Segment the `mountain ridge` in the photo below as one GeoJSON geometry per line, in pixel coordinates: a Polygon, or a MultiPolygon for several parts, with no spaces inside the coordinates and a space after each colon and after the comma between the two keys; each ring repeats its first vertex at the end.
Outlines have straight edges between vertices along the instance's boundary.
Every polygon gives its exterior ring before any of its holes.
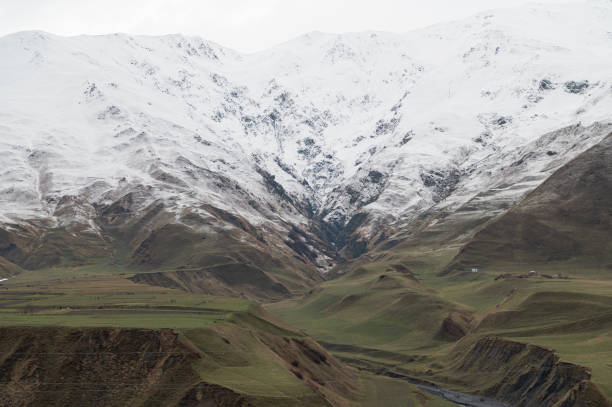
{"type": "MultiPolygon", "coordinates": [[[[241,247],[284,260],[285,265],[323,272],[339,262],[356,257],[393,234],[414,230],[420,216],[438,211],[452,214],[470,202],[486,211],[503,212],[559,167],[606,136],[612,104],[608,59],[596,60],[612,41],[604,26],[612,9],[591,5],[530,5],[509,10],[485,12],[470,18],[402,34],[371,32],[343,34],[309,34],[257,53],[241,54],[200,38],[171,35],[155,37],[125,35],[61,37],[41,32],[22,32],[0,38],[0,88],[2,96],[0,162],[12,170],[0,174],[0,221],[8,234],[32,233],[43,247],[62,246],[79,236],[111,251],[128,246],[128,257],[142,252],[142,245],[167,225],[176,224],[208,237],[224,235],[241,247]],[[586,33],[576,21],[564,22],[571,14],[587,18],[592,29],[586,33]],[[61,243],[48,243],[49,231],[60,230],[61,243]],[[490,196],[504,196],[492,204],[490,196]],[[594,61],[585,69],[582,60],[594,61]]],[[[187,259],[176,256],[172,267],[206,266],[189,254],[187,259]]],[[[8,238],[5,248],[16,247],[19,239],[8,238]]]]}

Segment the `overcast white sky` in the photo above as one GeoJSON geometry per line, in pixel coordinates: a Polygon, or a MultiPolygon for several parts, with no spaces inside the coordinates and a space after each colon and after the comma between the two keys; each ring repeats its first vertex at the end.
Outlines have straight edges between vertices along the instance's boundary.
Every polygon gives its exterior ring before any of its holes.
{"type": "MultiPolygon", "coordinates": [[[[402,32],[436,23],[465,17],[483,10],[508,7],[523,4],[526,0],[0,0],[0,36],[22,30],[42,30],[62,35],[99,34],[118,32],[137,34],[157,34],[180,33],[200,36],[240,51],[249,52],[264,49],[309,31],[339,32],[373,30],[402,32]]],[[[540,2],[580,2],[585,0],[540,0],[540,2]]]]}

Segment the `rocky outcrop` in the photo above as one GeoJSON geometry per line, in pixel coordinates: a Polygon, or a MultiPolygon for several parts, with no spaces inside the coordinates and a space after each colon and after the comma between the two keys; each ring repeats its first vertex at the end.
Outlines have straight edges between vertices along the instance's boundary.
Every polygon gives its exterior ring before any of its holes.
{"type": "Polygon", "coordinates": [[[6,406],[75,406],[79,405],[102,406],[178,405],[180,401],[198,382],[198,376],[191,370],[190,362],[198,357],[197,353],[189,349],[180,342],[178,333],[170,330],[155,331],[136,329],[17,328],[1,328],[0,333],[0,345],[2,356],[0,363],[0,404],[6,406]]]}
{"type": "Polygon", "coordinates": [[[479,383],[477,393],[503,401],[513,406],[524,407],[538,407],[547,406],[551,407],[588,406],[610,406],[605,397],[590,380],[591,374],[588,368],[561,361],[553,351],[539,346],[517,342],[493,336],[487,336],[477,340],[466,352],[461,352],[451,368],[461,376],[470,375],[470,383],[479,383]]]}
{"type": "MultiPolygon", "coordinates": [[[[50,327],[46,328],[12,327],[0,328],[0,405],[9,407],[18,406],[173,406],[188,407],[215,406],[219,407],[238,406],[346,406],[359,397],[359,380],[354,370],[342,364],[311,338],[299,335],[267,320],[260,310],[254,310],[229,324],[180,332],[169,329],[156,330],[124,328],[72,328],[50,327]],[[219,378],[217,372],[221,369],[255,368],[258,359],[252,355],[266,354],[277,375],[297,378],[304,386],[304,391],[282,397],[241,390],[234,379],[219,378]],[[219,353],[221,344],[225,350],[219,353]]],[[[263,386],[272,386],[277,377],[262,370],[260,380],[263,386]]]]}
{"type": "Polygon", "coordinates": [[[468,331],[470,323],[472,319],[472,315],[466,312],[452,312],[443,320],[439,331],[437,337],[444,340],[455,341],[465,336],[468,331]]]}
{"type": "Polygon", "coordinates": [[[359,398],[360,389],[358,385],[357,376],[354,370],[344,365],[326,351],[320,344],[309,338],[282,338],[268,334],[259,334],[260,340],[282,359],[287,369],[306,384],[318,393],[322,394],[331,405],[344,405],[347,399],[359,398]]]}

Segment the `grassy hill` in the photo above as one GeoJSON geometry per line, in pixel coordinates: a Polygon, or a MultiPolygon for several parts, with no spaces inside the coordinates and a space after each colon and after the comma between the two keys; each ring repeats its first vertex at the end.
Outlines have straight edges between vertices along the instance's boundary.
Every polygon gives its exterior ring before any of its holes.
{"type": "Polygon", "coordinates": [[[130,246],[129,228],[122,231],[124,239],[94,249],[86,242],[72,244],[73,235],[61,233],[46,235],[44,245],[28,237],[31,231],[0,233],[1,262],[0,303],[1,358],[0,402],[10,405],[83,404],[86,396],[95,405],[181,405],[213,402],[222,405],[436,406],[448,404],[415,384],[434,385],[526,406],[606,406],[612,396],[612,216],[609,205],[612,188],[612,136],[573,160],[501,217],[475,222],[459,222],[438,235],[426,227],[382,241],[372,250],[335,268],[324,282],[297,261],[273,258],[254,238],[244,245],[239,236],[221,235],[214,241],[172,225],[146,233],[135,247],[130,246]],[[74,247],[49,265],[42,260],[61,252],[62,243],[74,247]],[[111,396],[97,398],[76,392],[72,386],[111,396]],[[123,356],[126,342],[133,353],[123,356]],[[264,310],[255,300],[266,302],[264,310]]]}
{"type": "Polygon", "coordinates": [[[612,134],[600,143],[584,153],[560,169],[519,203],[499,218],[486,225],[465,245],[449,265],[445,268],[444,273],[468,272],[475,264],[482,268],[493,266],[497,269],[509,268],[518,265],[552,271],[557,267],[574,265],[574,273],[588,273],[606,278],[612,274],[612,212],[610,203],[612,199],[612,134]]]}
{"type": "Polygon", "coordinates": [[[389,372],[436,383],[453,389],[494,397],[521,405],[605,405],[612,396],[612,214],[612,135],[567,164],[505,214],[482,223],[456,222],[439,234],[424,226],[382,242],[372,251],[333,270],[332,278],[298,299],[290,299],[268,305],[267,309],[285,321],[304,330],[323,343],[339,358],[355,366],[375,372],[389,372]],[[542,352],[550,362],[546,367],[526,356],[530,352],[542,352]],[[567,376],[546,376],[553,368],[574,373],[567,376]],[[521,394],[525,382],[541,391],[521,394]],[[485,338],[494,338],[486,344],[498,349],[489,353],[483,351],[485,338]],[[514,382],[517,399],[505,386],[514,382]],[[476,370],[467,369],[465,360],[472,360],[476,370]],[[525,362],[527,371],[511,367],[525,362]]]}
{"type": "Polygon", "coordinates": [[[402,380],[376,376],[353,368],[338,360],[308,335],[275,319],[252,300],[244,298],[221,297],[138,283],[129,279],[135,274],[123,270],[97,266],[61,268],[23,272],[0,283],[0,356],[0,404],[42,406],[54,405],[133,406],[191,406],[212,404],[222,406],[376,406],[382,403],[392,406],[446,406],[450,404],[402,380]]]}

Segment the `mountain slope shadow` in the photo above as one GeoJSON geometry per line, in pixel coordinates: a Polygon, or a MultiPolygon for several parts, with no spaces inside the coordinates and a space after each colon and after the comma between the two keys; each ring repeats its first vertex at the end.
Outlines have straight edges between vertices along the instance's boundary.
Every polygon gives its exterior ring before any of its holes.
{"type": "Polygon", "coordinates": [[[612,135],[608,135],[602,142],[583,153],[560,169],[513,208],[499,218],[489,223],[468,242],[444,270],[442,274],[468,271],[475,265],[482,267],[512,263],[544,264],[550,262],[578,260],[595,268],[612,268],[612,212],[610,204],[612,200],[612,135]]]}

